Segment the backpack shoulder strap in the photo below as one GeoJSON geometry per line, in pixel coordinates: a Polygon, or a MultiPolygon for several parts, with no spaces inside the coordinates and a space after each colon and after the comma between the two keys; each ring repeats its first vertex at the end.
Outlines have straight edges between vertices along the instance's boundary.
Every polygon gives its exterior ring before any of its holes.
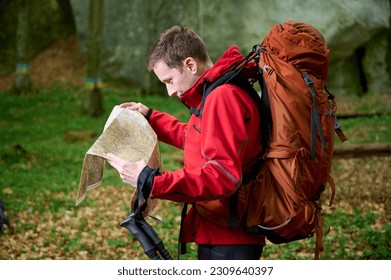
{"type": "Polygon", "coordinates": [[[239,74],[239,72],[234,70],[231,70],[221,76],[216,80],[212,83],[210,83],[206,80],[204,80],[203,97],[201,103],[201,105],[199,109],[195,108],[190,108],[190,112],[191,114],[195,114],[197,116],[202,116],[202,112],[207,98],[212,91],[219,86],[223,85],[224,84],[230,83],[235,76],[239,74]]]}
{"type": "Polygon", "coordinates": [[[215,88],[224,84],[235,84],[241,88],[249,94],[258,107],[261,119],[261,123],[262,155],[266,153],[270,140],[272,121],[270,105],[267,87],[263,75],[262,70],[259,66],[259,55],[262,49],[259,45],[254,45],[252,50],[245,58],[242,62],[210,84],[206,81],[204,81],[203,97],[201,103],[200,108],[190,108],[190,113],[202,117],[202,114],[205,103],[208,96],[215,88]],[[242,71],[243,67],[251,60],[255,60],[258,66],[256,76],[256,80],[251,81],[243,76],[242,71]],[[253,85],[257,80],[261,89],[261,97],[254,88],[253,85]]]}

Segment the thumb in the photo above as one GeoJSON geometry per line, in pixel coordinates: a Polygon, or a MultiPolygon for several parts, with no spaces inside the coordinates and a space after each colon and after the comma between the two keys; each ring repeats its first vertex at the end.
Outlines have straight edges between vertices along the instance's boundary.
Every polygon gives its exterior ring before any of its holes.
{"type": "Polygon", "coordinates": [[[107,153],[106,156],[107,159],[110,160],[117,160],[119,157],[112,153],[107,153]]]}

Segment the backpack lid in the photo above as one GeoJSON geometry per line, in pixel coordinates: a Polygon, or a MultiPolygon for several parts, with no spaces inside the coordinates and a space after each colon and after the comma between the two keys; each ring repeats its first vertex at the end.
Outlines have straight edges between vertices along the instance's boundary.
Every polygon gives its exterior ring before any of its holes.
{"type": "Polygon", "coordinates": [[[272,27],[268,34],[264,39],[261,46],[270,54],[274,55],[281,59],[294,65],[300,72],[314,74],[318,79],[326,80],[328,73],[328,66],[330,51],[324,38],[318,30],[308,24],[292,21],[288,21],[282,24],[277,24],[272,27]]]}

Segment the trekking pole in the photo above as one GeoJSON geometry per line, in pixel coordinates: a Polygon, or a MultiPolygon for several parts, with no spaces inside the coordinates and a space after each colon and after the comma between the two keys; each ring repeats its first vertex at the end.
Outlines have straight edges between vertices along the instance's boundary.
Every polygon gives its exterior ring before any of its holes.
{"type": "Polygon", "coordinates": [[[141,219],[137,220],[137,222],[144,232],[150,239],[154,245],[157,250],[163,258],[165,260],[171,260],[173,259],[169,253],[166,249],[162,241],[157,235],[157,234],[153,228],[149,225],[145,219],[141,216],[141,219]]]}
{"type": "Polygon", "coordinates": [[[127,228],[132,235],[137,239],[143,248],[145,254],[153,260],[160,260],[160,258],[157,253],[155,249],[155,245],[151,242],[150,238],[145,233],[143,230],[137,223],[134,212],[133,211],[126,219],[120,223],[120,226],[127,228]]]}
{"type": "Polygon", "coordinates": [[[158,251],[164,260],[171,260],[173,259],[169,253],[166,249],[161,239],[157,235],[155,231],[146,221],[142,215],[138,215],[133,212],[123,221],[120,225],[127,228],[132,234],[140,243],[144,250],[144,253],[149,257],[154,260],[159,260],[160,258],[157,253],[158,251]]]}
{"type": "Polygon", "coordinates": [[[133,211],[125,220],[120,223],[120,225],[127,228],[140,243],[144,250],[144,253],[152,259],[155,260],[159,260],[160,258],[157,252],[166,260],[172,260],[172,258],[168,252],[165,248],[161,239],[157,235],[157,234],[144,218],[142,212],[144,209],[145,211],[147,205],[144,200],[144,195],[143,191],[144,185],[152,176],[148,176],[142,180],[138,179],[137,186],[138,196],[134,203],[133,211]]]}

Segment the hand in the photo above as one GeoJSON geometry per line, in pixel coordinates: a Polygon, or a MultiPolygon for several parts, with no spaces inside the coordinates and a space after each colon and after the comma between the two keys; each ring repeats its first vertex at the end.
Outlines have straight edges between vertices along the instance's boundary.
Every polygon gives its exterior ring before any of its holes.
{"type": "Polygon", "coordinates": [[[120,175],[121,179],[125,182],[131,184],[132,186],[137,187],[137,181],[139,176],[141,172],[147,164],[144,160],[139,161],[135,162],[131,162],[123,159],[111,153],[108,153],[106,158],[110,165],[116,169],[120,175]]]}
{"type": "Polygon", "coordinates": [[[143,104],[139,102],[138,103],[134,102],[126,102],[128,103],[123,103],[119,105],[121,109],[122,108],[126,108],[132,110],[137,111],[144,115],[145,117],[148,114],[149,108],[143,104]]]}

